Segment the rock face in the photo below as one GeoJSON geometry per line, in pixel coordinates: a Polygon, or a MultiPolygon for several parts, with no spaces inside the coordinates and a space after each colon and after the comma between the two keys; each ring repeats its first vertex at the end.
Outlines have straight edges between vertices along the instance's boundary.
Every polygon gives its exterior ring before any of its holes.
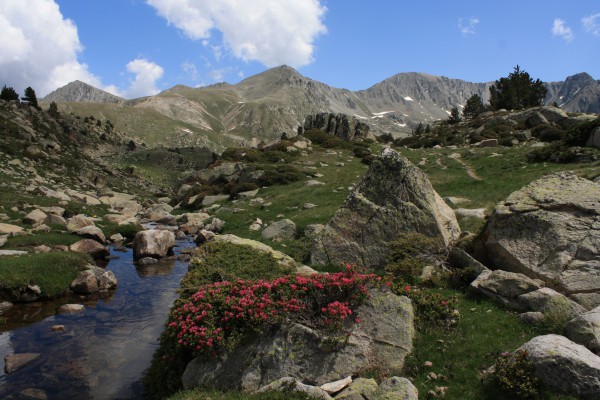
{"type": "Polygon", "coordinates": [[[132,243],[134,258],[136,260],[146,257],[161,258],[171,253],[175,243],[175,236],[172,232],[164,230],[148,230],[137,232],[132,243]]]}
{"type": "Polygon", "coordinates": [[[314,242],[311,251],[311,261],[315,264],[338,264],[346,262],[373,268],[383,267],[388,253],[388,242],[396,239],[402,233],[417,232],[430,236],[438,236],[447,244],[458,237],[460,229],[451,207],[447,206],[433,188],[425,174],[404,157],[392,149],[385,149],[379,159],[374,162],[364,177],[314,242]]]}
{"type": "Polygon", "coordinates": [[[194,359],[187,367],[182,379],[185,389],[201,386],[223,389],[240,389],[246,391],[254,391],[269,383],[286,376],[293,376],[305,384],[318,385],[344,378],[371,367],[377,367],[383,370],[400,370],[404,363],[404,358],[412,349],[412,342],[414,334],[412,305],[408,298],[395,296],[390,291],[373,291],[370,299],[357,310],[362,322],[352,325],[347,341],[340,342],[333,338],[325,336],[306,326],[299,324],[289,324],[282,327],[275,332],[245,345],[218,359],[210,360],[194,359]]]}
{"type": "Polygon", "coordinates": [[[355,117],[349,116],[344,114],[322,113],[314,115],[308,115],[306,118],[303,126],[305,131],[313,129],[318,129],[331,135],[339,137],[349,141],[367,138],[369,131],[369,125],[365,124],[355,117]]]}
{"type": "Polygon", "coordinates": [[[556,335],[545,335],[536,337],[523,345],[517,350],[527,350],[529,359],[534,363],[534,374],[541,379],[546,386],[552,390],[580,398],[586,398],[595,399],[600,398],[600,358],[584,347],[574,343],[562,336],[556,335]]]}
{"type": "Polygon", "coordinates": [[[581,178],[569,173],[557,173],[544,177],[513,193],[503,202],[497,205],[480,239],[485,249],[485,257],[488,263],[497,268],[520,273],[549,282],[558,281],[560,291],[568,295],[600,293],[600,184],[581,178]]]}

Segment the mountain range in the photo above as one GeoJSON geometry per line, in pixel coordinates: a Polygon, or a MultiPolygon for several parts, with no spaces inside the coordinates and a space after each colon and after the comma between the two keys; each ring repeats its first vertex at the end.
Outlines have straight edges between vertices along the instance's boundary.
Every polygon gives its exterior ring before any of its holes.
{"type": "MultiPolygon", "coordinates": [[[[486,102],[489,97],[489,88],[494,82],[476,83],[419,73],[401,73],[384,80],[365,90],[353,91],[333,87],[303,76],[291,67],[279,66],[250,77],[234,85],[223,83],[197,88],[177,85],[154,96],[125,100],[79,81],[72,82],[41,99],[46,102],[56,101],[60,110],[84,116],[90,115],[111,121],[117,129],[144,142],[150,146],[162,145],[175,146],[205,146],[218,151],[233,145],[254,145],[275,140],[283,133],[295,133],[307,115],[325,112],[348,114],[368,123],[375,134],[390,133],[395,136],[407,135],[421,122],[426,123],[447,118],[452,107],[461,107],[472,94],[479,94],[486,102]]],[[[562,82],[545,83],[548,90],[546,104],[556,103],[565,110],[571,112],[600,113],[600,83],[585,72],[568,77],[562,82]]]]}

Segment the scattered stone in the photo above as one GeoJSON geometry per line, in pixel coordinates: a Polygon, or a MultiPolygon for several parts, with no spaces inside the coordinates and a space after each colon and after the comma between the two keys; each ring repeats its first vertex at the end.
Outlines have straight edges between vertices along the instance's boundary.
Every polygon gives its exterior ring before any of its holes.
{"type": "Polygon", "coordinates": [[[171,254],[173,254],[173,248],[175,244],[175,236],[172,232],[165,230],[148,230],[137,232],[134,238],[132,246],[133,248],[134,260],[138,260],[145,257],[161,258],[171,254]]]}
{"type": "Polygon", "coordinates": [[[23,222],[26,224],[33,225],[35,226],[44,223],[44,222],[48,216],[47,214],[37,208],[29,213],[23,218],[23,222]]]}
{"type": "Polygon", "coordinates": [[[565,328],[565,336],[574,342],[583,345],[596,354],[600,356],[600,307],[599,307],[580,315],[568,322],[565,328]]]}
{"type": "Polygon", "coordinates": [[[204,207],[210,206],[216,203],[221,203],[225,201],[229,200],[230,196],[228,195],[216,195],[212,196],[205,196],[202,201],[201,205],[204,207]]]}
{"type": "Polygon", "coordinates": [[[296,234],[296,226],[294,222],[288,219],[284,219],[279,221],[274,222],[262,231],[261,235],[262,239],[267,240],[273,240],[277,239],[284,240],[291,240],[295,238],[296,234]]]}
{"type": "Polygon", "coordinates": [[[53,190],[43,186],[39,186],[37,190],[39,193],[47,197],[50,197],[66,201],[71,201],[71,198],[66,194],[62,192],[56,191],[53,190]]]}
{"type": "Polygon", "coordinates": [[[210,223],[205,226],[204,229],[215,233],[219,233],[222,232],[225,222],[218,218],[214,217],[213,218],[210,223]]]}
{"type": "Polygon", "coordinates": [[[314,180],[310,180],[306,182],[306,186],[310,187],[323,186],[326,184],[320,181],[314,180]]]}
{"type": "Polygon", "coordinates": [[[19,233],[23,232],[23,228],[18,226],[4,223],[0,223],[0,235],[4,235],[8,234],[9,235],[19,234],[19,233]]]}
{"type": "Polygon", "coordinates": [[[259,189],[255,189],[255,190],[240,192],[238,194],[239,197],[242,198],[253,198],[258,195],[259,189]]]}
{"type": "Polygon", "coordinates": [[[111,235],[109,239],[110,239],[111,242],[116,243],[122,243],[125,239],[120,233],[116,233],[116,234],[111,235]]]}
{"type": "Polygon", "coordinates": [[[302,208],[305,209],[312,209],[317,207],[318,206],[312,203],[305,203],[302,208]]]}
{"type": "Polygon", "coordinates": [[[65,331],[65,326],[63,325],[53,325],[52,327],[51,325],[51,330],[57,332],[61,332],[65,331]]]}
{"type": "Polygon", "coordinates": [[[207,230],[201,230],[196,237],[195,241],[196,245],[200,246],[201,245],[207,242],[212,240],[216,236],[215,233],[207,230]]]}
{"type": "Polygon", "coordinates": [[[0,250],[0,256],[20,256],[28,254],[28,252],[27,251],[9,250],[0,250]]]}
{"type": "Polygon", "coordinates": [[[67,226],[67,221],[61,216],[54,214],[48,214],[48,215],[45,221],[44,220],[45,224],[54,225],[67,226]]]}
{"type": "Polygon", "coordinates": [[[464,218],[472,218],[481,219],[481,220],[485,219],[486,213],[486,208],[470,209],[463,208],[459,208],[454,210],[454,212],[458,220],[460,220],[464,218]]]}
{"type": "Polygon", "coordinates": [[[81,304],[65,304],[60,307],[60,311],[64,313],[78,313],[83,311],[85,307],[81,304]]]}
{"type": "Polygon", "coordinates": [[[433,365],[434,364],[430,361],[425,361],[423,364],[423,366],[427,368],[431,368],[433,365]]]}
{"type": "Polygon", "coordinates": [[[310,398],[324,400],[331,400],[333,399],[327,392],[320,388],[315,386],[305,385],[295,378],[289,377],[283,377],[257,390],[256,393],[273,392],[271,391],[282,392],[286,392],[290,391],[304,393],[310,398]]]}
{"type": "Polygon", "coordinates": [[[600,398],[600,358],[582,345],[577,344],[562,336],[552,334],[536,337],[523,345],[517,351],[528,351],[528,359],[534,364],[534,373],[550,390],[580,398],[600,398]]]}
{"type": "Polygon", "coordinates": [[[446,244],[459,237],[460,229],[453,211],[436,193],[425,174],[407,159],[392,149],[386,148],[381,155],[371,166],[354,191],[348,197],[344,205],[338,210],[321,235],[315,239],[311,251],[311,263],[318,265],[350,263],[372,268],[382,268],[386,262],[389,252],[389,242],[398,238],[400,234],[417,231],[429,236],[439,236],[446,244]]]}
{"type": "Polygon", "coordinates": [[[15,354],[8,354],[5,358],[5,372],[8,374],[12,373],[25,366],[29,364],[35,360],[40,357],[41,353],[17,353],[15,354]]]}
{"type": "Polygon", "coordinates": [[[31,232],[35,233],[39,233],[42,232],[46,233],[51,231],[51,228],[48,226],[44,224],[40,224],[42,225],[35,226],[32,230],[31,228],[31,232]]]}
{"type": "Polygon", "coordinates": [[[70,246],[69,249],[74,252],[89,254],[92,258],[97,259],[104,259],[105,257],[110,255],[109,249],[96,241],[91,239],[83,239],[75,243],[70,246]]]}
{"type": "Polygon", "coordinates": [[[85,227],[74,230],[73,232],[80,236],[81,236],[95,240],[101,242],[105,242],[106,238],[102,230],[96,226],[85,226],[85,227]]]}
{"type": "Polygon", "coordinates": [[[352,378],[353,377],[350,376],[346,377],[346,378],[332,382],[321,385],[320,388],[326,392],[330,394],[336,393],[341,391],[341,390],[345,388],[352,383],[352,378]]]}
{"type": "Polygon", "coordinates": [[[94,221],[91,219],[82,215],[76,215],[68,220],[67,227],[67,228],[70,232],[74,232],[80,229],[84,228],[88,226],[95,226],[94,221]]]}
{"type": "Polygon", "coordinates": [[[51,252],[52,249],[49,247],[45,245],[40,245],[35,247],[34,248],[34,252],[37,253],[47,253],[51,252]]]}

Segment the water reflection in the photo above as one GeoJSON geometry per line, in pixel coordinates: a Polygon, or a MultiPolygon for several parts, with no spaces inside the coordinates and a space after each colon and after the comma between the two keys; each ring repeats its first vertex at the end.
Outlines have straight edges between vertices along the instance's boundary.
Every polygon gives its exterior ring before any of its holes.
{"type": "Polygon", "coordinates": [[[169,275],[175,267],[176,260],[173,256],[169,258],[160,260],[157,263],[148,265],[142,265],[136,264],[136,270],[141,277],[162,276],[169,275]]]}
{"type": "MultiPolygon", "coordinates": [[[[90,299],[83,302],[80,298],[61,299],[61,303],[46,303],[22,305],[10,312],[21,312],[19,322],[11,327],[11,331],[0,333],[0,359],[11,353],[41,353],[40,357],[32,363],[11,374],[0,371],[0,399],[23,399],[34,393],[45,393],[48,399],[141,399],[141,375],[149,365],[168,311],[177,295],[176,291],[183,276],[187,270],[187,263],[172,259],[140,270],[134,266],[131,249],[125,253],[119,252],[120,259],[111,260],[107,267],[114,272],[118,280],[118,288],[111,297],[90,299]],[[59,305],[75,301],[86,306],[85,311],[77,314],[55,314],[59,305]],[[52,331],[52,325],[64,325],[65,330],[61,332],[52,331]]],[[[179,241],[182,248],[194,245],[190,241],[179,241]]]]}

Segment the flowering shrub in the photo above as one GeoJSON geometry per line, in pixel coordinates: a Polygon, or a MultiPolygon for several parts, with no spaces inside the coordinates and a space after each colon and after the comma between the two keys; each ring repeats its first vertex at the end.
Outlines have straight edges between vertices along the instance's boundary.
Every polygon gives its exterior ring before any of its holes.
{"type": "Polygon", "coordinates": [[[518,399],[531,399],[538,398],[542,387],[540,379],[535,377],[533,363],[529,360],[527,351],[519,350],[512,353],[501,353],[496,356],[493,378],[501,387],[518,399]]]}
{"type": "Polygon", "coordinates": [[[178,348],[188,350],[197,355],[215,355],[225,349],[233,347],[249,334],[262,332],[269,328],[286,320],[298,321],[319,328],[334,330],[341,328],[344,322],[353,316],[358,323],[355,313],[356,307],[362,303],[368,296],[367,286],[382,279],[373,274],[359,274],[348,265],[345,272],[307,276],[286,276],[271,280],[245,280],[227,281],[204,285],[184,303],[172,310],[166,327],[165,334],[176,341],[178,348]]]}

